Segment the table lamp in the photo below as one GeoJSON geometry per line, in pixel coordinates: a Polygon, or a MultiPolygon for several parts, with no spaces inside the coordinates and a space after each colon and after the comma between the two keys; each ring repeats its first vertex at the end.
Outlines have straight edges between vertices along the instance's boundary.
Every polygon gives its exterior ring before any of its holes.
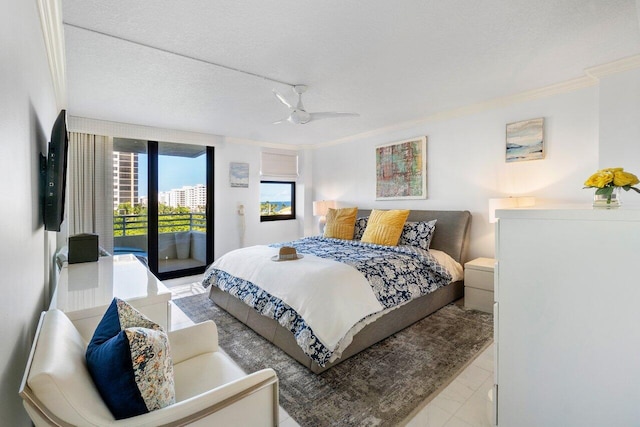
{"type": "Polygon", "coordinates": [[[322,235],[324,233],[324,229],[326,222],[326,215],[329,208],[336,209],[336,202],[332,200],[323,200],[319,201],[313,201],[313,216],[320,216],[319,223],[319,230],[322,235]]]}

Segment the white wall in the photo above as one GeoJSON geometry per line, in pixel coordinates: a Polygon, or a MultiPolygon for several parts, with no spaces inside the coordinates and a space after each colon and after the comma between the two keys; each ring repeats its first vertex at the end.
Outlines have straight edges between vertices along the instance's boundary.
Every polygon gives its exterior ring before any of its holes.
{"type": "MultiPolygon", "coordinates": [[[[461,209],[468,210],[473,214],[469,257],[494,256],[494,226],[488,222],[488,198],[522,195],[536,196],[538,203],[563,202],[591,202],[592,192],[582,189],[584,180],[598,167],[598,87],[594,86],[576,91],[524,102],[444,121],[427,123],[400,131],[392,131],[338,145],[316,149],[313,153],[313,199],[337,199],[340,206],[387,209],[393,208],[453,210],[461,209]],[[424,200],[396,201],[375,201],[375,146],[420,135],[428,136],[428,198],[424,200]],[[505,124],[535,117],[545,117],[545,141],[546,157],[542,160],[512,163],[505,163],[505,124]]],[[[306,227],[307,234],[314,231],[306,227]]]]}
{"type": "Polygon", "coordinates": [[[300,176],[296,180],[296,220],[260,222],[259,210],[260,156],[261,151],[270,149],[248,144],[237,143],[226,141],[215,147],[215,199],[214,218],[215,236],[214,259],[229,251],[244,246],[264,244],[297,239],[302,235],[303,224],[305,215],[304,209],[305,183],[305,166],[304,152],[299,152],[300,176]],[[232,188],[229,183],[229,162],[238,162],[249,163],[249,188],[232,188]],[[244,241],[241,243],[241,223],[242,219],[237,213],[239,205],[245,205],[245,228],[244,241]]]}
{"type": "Polygon", "coordinates": [[[45,152],[50,130],[57,115],[55,100],[35,1],[4,1],[2,5],[0,36],[0,180],[3,205],[2,220],[0,224],[0,271],[2,272],[0,306],[1,343],[0,354],[0,424],[8,426],[31,425],[17,393],[39,315],[45,306],[55,234],[44,231],[40,215],[38,195],[38,158],[40,152],[45,152]]]}
{"type": "MultiPolygon", "coordinates": [[[[600,157],[599,166],[603,168],[610,167],[623,167],[630,172],[640,175],[640,68],[625,72],[603,77],[600,86],[600,157]]],[[[623,195],[623,202],[638,195],[623,195]]]]}

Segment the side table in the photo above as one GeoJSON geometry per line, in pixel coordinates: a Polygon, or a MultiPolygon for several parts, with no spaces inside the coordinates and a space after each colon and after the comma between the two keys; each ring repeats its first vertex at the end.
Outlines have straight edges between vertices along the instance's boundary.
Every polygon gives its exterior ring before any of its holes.
{"type": "Polygon", "coordinates": [[[494,273],[495,259],[491,258],[478,258],[465,263],[464,278],[464,299],[465,307],[482,311],[484,312],[493,313],[494,297],[494,273]]]}

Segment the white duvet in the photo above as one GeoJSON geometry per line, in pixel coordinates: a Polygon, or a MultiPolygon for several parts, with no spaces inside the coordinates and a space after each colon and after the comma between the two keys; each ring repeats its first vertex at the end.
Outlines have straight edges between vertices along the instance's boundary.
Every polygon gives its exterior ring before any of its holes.
{"type": "MultiPolygon", "coordinates": [[[[278,254],[279,249],[266,246],[254,246],[230,252],[216,261],[211,267],[224,271],[231,275],[252,283],[287,304],[301,316],[323,345],[333,353],[331,360],[339,357],[345,347],[350,344],[354,335],[364,327],[386,313],[398,307],[387,309],[378,301],[365,276],[353,267],[333,260],[305,254],[304,258],[292,261],[273,262],[270,257],[278,254]]],[[[444,252],[431,250],[432,255],[452,274],[452,281],[460,280],[462,275],[462,266],[444,252]]]]}
{"type": "Polygon", "coordinates": [[[271,257],[278,254],[279,249],[265,246],[254,246],[230,252],[216,261],[212,267],[253,283],[284,302],[296,311],[305,321],[325,347],[334,351],[340,341],[355,324],[365,317],[385,309],[378,301],[365,277],[358,271],[349,265],[307,254],[301,260],[274,262],[271,257]]]}

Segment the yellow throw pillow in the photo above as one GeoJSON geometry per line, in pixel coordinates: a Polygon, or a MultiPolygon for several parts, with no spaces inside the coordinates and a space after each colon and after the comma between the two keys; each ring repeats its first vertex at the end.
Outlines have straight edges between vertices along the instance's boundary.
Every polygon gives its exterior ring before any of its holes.
{"type": "Polygon", "coordinates": [[[410,210],[391,210],[385,211],[377,210],[373,210],[368,220],[367,225],[361,240],[363,242],[392,246],[396,246],[402,233],[403,227],[409,214],[410,210]]]}
{"type": "Polygon", "coordinates": [[[352,208],[347,208],[335,209],[329,208],[326,217],[326,223],[324,231],[324,237],[337,238],[337,239],[352,240],[354,235],[354,230],[357,212],[357,206],[352,208]]]}

